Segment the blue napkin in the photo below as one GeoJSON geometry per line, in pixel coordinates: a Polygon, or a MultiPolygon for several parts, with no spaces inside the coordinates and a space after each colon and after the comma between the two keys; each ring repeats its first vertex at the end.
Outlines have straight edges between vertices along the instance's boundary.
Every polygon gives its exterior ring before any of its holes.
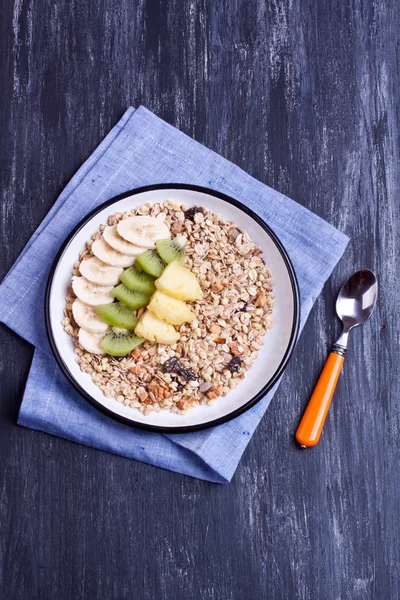
{"type": "Polygon", "coordinates": [[[79,221],[93,209],[111,197],[134,188],[155,183],[189,183],[213,188],[237,198],[250,207],[268,223],[283,242],[291,258],[299,281],[301,296],[302,326],[323,286],[345,249],[348,238],[321,219],[285,196],[262,184],[237,167],[158,118],[144,107],[130,108],[69,183],[45,219],[31,238],[23,252],[0,286],[0,320],[36,347],[18,419],[19,424],[104,450],[153,464],[168,469],[214,482],[230,482],[242,454],[271,400],[277,386],[249,411],[228,423],[201,432],[167,435],[139,431],[118,423],[96,410],[78,394],[60,371],[50,351],[44,327],[44,290],[53,259],[63,240],[79,221]]]}

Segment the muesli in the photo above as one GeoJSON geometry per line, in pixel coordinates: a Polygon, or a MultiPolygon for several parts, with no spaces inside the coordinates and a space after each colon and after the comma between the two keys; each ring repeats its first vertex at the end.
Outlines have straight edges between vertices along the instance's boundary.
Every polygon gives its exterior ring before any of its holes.
{"type": "Polygon", "coordinates": [[[274,302],[271,274],[263,259],[262,251],[240,227],[203,207],[186,207],[172,199],[161,203],[149,203],[126,212],[112,214],[87,243],[74,266],[72,281],[62,323],[66,332],[72,337],[81,370],[90,374],[104,395],[147,414],[165,409],[184,414],[190,409],[204,403],[211,404],[238,385],[257,357],[267,331],[271,327],[274,302]]]}

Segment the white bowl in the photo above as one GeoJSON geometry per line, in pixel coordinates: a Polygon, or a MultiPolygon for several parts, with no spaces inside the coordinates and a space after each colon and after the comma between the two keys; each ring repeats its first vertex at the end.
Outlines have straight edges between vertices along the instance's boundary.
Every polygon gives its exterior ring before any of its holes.
{"type": "Polygon", "coordinates": [[[159,184],[130,191],[111,199],[92,212],[76,227],[63,244],[54,262],[48,281],[45,304],[46,326],[51,348],[61,369],[77,390],[96,407],[112,417],[132,426],[158,431],[180,433],[206,428],[222,423],[242,413],[262,398],[274,385],[285,369],[298,337],[300,314],[299,290],[293,267],[283,245],[263,220],[241,203],[228,196],[210,189],[182,184],[159,184]],[[242,382],[226,396],[219,398],[213,406],[203,405],[192,409],[185,415],[175,414],[165,410],[145,416],[138,410],[124,405],[104,396],[101,390],[94,384],[90,375],[82,372],[76,361],[72,339],[64,330],[61,324],[67,291],[70,285],[73,266],[86,242],[111,213],[126,211],[149,202],[162,202],[169,198],[173,198],[190,206],[196,205],[208,208],[248,232],[255,244],[262,249],[266,263],[271,271],[274,284],[275,306],[273,313],[273,327],[267,332],[264,344],[258,357],[242,382]]]}

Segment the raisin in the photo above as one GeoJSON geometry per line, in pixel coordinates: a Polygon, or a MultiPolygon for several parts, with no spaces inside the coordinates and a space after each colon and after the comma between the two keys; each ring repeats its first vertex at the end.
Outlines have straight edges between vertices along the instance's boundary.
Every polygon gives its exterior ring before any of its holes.
{"type": "Polygon", "coordinates": [[[194,222],[194,217],[196,213],[202,213],[203,215],[203,210],[201,207],[195,206],[190,208],[185,212],[185,218],[193,222],[194,222]]]}
{"type": "Polygon", "coordinates": [[[172,357],[165,362],[163,364],[163,368],[164,372],[168,373],[172,373],[174,372],[179,373],[182,368],[182,367],[179,361],[176,357],[172,357]]]}
{"type": "Polygon", "coordinates": [[[227,366],[228,370],[232,373],[237,373],[239,370],[242,362],[240,358],[236,356],[231,359],[227,366]]]}
{"type": "Polygon", "coordinates": [[[197,380],[197,376],[196,375],[192,369],[181,369],[179,372],[180,376],[187,381],[195,381],[197,380]]]}
{"type": "Polygon", "coordinates": [[[179,383],[178,384],[176,390],[177,393],[182,391],[183,390],[185,386],[183,384],[179,383]]]}
{"type": "Polygon", "coordinates": [[[197,377],[192,369],[185,369],[182,365],[177,358],[174,357],[169,359],[163,363],[163,371],[167,373],[175,373],[180,376],[186,381],[196,381],[197,377]]]}

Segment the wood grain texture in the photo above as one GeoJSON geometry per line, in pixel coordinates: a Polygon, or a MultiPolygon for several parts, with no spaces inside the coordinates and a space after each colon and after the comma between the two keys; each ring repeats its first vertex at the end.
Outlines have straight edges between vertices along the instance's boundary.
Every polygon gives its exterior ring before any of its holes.
{"type": "Polygon", "coordinates": [[[1,146],[1,273],[6,274],[64,186],[128,106],[142,104],[263,181],[297,200],[351,236],[351,245],[318,300],[279,389],[244,456],[231,485],[213,485],[17,427],[16,417],[33,349],[1,326],[0,511],[0,594],[3,599],[62,599],[237,600],[394,599],[400,598],[400,522],[399,301],[399,78],[400,4],[389,0],[218,0],[180,1],[146,0],[40,0],[3,1],[0,28],[1,146]],[[374,320],[354,334],[320,444],[313,450],[299,451],[292,438],[338,326],[333,313],[334,298],[343,280],[357,267],[371,267],[379,276],[381,292],[374,320]]]}

